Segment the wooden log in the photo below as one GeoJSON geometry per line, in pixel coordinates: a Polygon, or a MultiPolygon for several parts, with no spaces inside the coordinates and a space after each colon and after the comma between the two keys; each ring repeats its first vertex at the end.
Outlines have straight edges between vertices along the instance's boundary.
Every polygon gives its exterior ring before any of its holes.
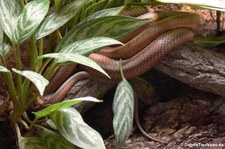
{"type": "Polygon", "coordinates": [[[165,57],[160,61],[160,63],[155,66],[155,69],[168,75],[173,78],[174,78],[195,88],[198,89],[216,94],[225,97],[225,54],[216,52],[209,49],[202,48],[191,43],[188,43],[179,47],[171,52],[165,57]]]}

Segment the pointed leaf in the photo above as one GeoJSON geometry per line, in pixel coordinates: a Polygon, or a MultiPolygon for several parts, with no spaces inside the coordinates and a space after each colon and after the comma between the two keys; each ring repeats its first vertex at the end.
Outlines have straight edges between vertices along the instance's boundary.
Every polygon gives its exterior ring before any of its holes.
{"type": "Polygon", "coordinates": [[[88,55],[97,51],[101,49],[98,49],[106,46],[115,45],[122,45],[124,44],[112,38],[106,37],[94,37],[92,38],[86,39],[77,41],[71,44],[60,50],[60,52],[65,53],[77,53],[83,55],[88,55]]]}
{"type": "Polygon", "coordinates": [[[5,67],[0,65],[0,72],[11,72],[5,67]]]}
{"type": "Polygon", "coordinates": [[[0,56],[5,57],[10,50],[11,46],[5,43],[0,43],[0,56]]]}
{"type": "Polygon", "coordinates": [[[113,111],[114,115],[113,124],[114,132],[116,140],[117,148],[121,148],[121,147],[125,142],[128,138],[131,133],[133,124],[134,103],[134,95],[132,87],[126,79],[122,79],[122,81],[118,84],[114,98],[113,105],[113,111]]]}
{"type": "Polygon", "coordinates": [[[20,137],[18,143],[19,141],[19,148],[22,149],[48,149],[45,147],[44,146],[39,138],[33,137],[20,137]]]}
{"type": "Polygon", "coordinates": [[[55,125],[52,121],[53,120],[47,119],[46,122],[53,130],[57,130],[56,126],[55,125]]]}
{"type": "Polygon", "coordinates": [[[142,19],[138,19],[122,16],[106,16],[108,17],[103,17],[85,22],[78,25],[71,29],[63,38],[57,47],[56,51],[58,51],[67,45],[71,44],[72,42],[80,40],[98,36],[110,37],[118,40],[125,36],[137,28],[148,22],[149,20],[142,19]]]}
{"type": "Polygon", "coordinates": [[[30,80],[30,81],[34,83],[34,84],[37,88],[41,96],[42,95],[43,95],[44,90],[47,85],[48,85],[49,81],[39,74],[35,72],[27,70],[23,71],[16,70],[15,68],[11,69],[16,73],[21,75],[25,77],[30,80]]]}
{"type": "Polygon", "coordinates": [[[68,141],[62,136],[59,134],[47,129],[43,129],[40,134],[41,139],[43,144],[45,145],[47,149],[74,149],[74,145],[72,144],[68,141]]]}
{"type": "Polygon", "coordinates": [[[89,149],[105,149],[104,143],[102,138],[99,133],[94,130],[84,122],[81,116],[78,111],[73,108],[64,108],[66,109],[61,109],[54,112],[50,114],[50,117],[56,126],[59,132],[69,141],[75,145],[82,148],[89,149]]]}
{"type": "Polygon", "coordinates": [[[27,39],[33,34],[40,24],[44,18],[48,11],[50,2],[49,0],[34,0],[36,1],[32,1],[25,5],[25,6],[17,22],[17,31],[18,37],[17,37],[19,42],[22,42],[27,39]]]}
{"type": "Polygon", "coordinates": [[[225,40],[223,38],[217,37],[197,37],[195,38],[194,38],[193,42],[198,45],[202,46],[203,47],[209,47],[207,48],[213,47],[218,45],[223,44],[225,43],[225,40]]]}
{"type": "Polygon", "coordinates": [[[69,100],[54,104],[42,110],[37,112],[33,112],[35,115],[37,119],[44,117],[57,110],[61,108],[66,108],[71,106],[75,104],[77,104],[83,101],[101,102],[103,101],[99,100],[95,99],[97,98],[89,97],[80,97],[82,98],[73,99],[69,100]]]}
{"type": "Polygon", "coordinates": [[[92,0],[76,0],[68,4],[64,7],[58,12],[56,12],[52,14],[45,18],[41,25],[38,29],[38,30],[36,34],[36,38],[39,39],[48,35],[56,30],[60,27],[64,25],[66,23],[74,16],[79,13],[82,8],[89,2],[92,0]]]}
{"type": "Polygon", "coordinates": [[[2,27],[5,33],[10,39],[11,41],[15,43],[16,41],[16,35],[15,37],[16,32],[15,32],[17,21],[19,15],[21,11],[20,1],[18,0],[0,0],[0,21],[2,25],[2,27]]]}
{"type": "Polygon", "coordinates": [[[76,54],[68,53],[48,53],[50,54],[45,54],[41,56],[38,57],[38,61],[39,59],[48,58],[56,58],[58,63],[61,63],[72,62],[84,65],[92,68],[102,73],[108,77],[110,78],[108,74],[94,61],[82,55],[78,54],[74,53],[76,54]]]}
{"type": "Polygon", "coordinates": [[[83,22],[88,21],[99,18],[107,16],[114,16],[119,15],[123,8],[124,7],[113,7],[115,8],[110,8],[101,10],[96,12],[89,16],[85,19],[81,22],[83,22]]]}

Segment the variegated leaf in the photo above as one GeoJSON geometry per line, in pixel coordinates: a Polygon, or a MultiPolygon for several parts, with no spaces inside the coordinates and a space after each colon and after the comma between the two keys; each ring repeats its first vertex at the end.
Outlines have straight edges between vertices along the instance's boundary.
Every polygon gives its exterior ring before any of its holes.
{"type": "Polygon", "coordinates": [[[40,136],[42,142],[46,147],[48,149],[74,149],[74,145],[72,144],[68,141],[61,135],[53,131],[46,129],[45,129],[41,131],[40,136]]]}
{"type": "Polygon", "coordinates": [[[48,0],[34,0],[36,1],[32,1],[25,5],[25,6],[17,22],[17,34],[18,42],[22,42],[27,39],[33,34],[40,24],[44,18],[47,13],[49,9],[50,1],[48,0]]]}
{"type": "Polygon", "coordinates": [[[47,119],[46,122],[53,130],[57,130],[56,126],[55,125],[52,121],[53,120],[47,119]]]}
{"type": "Polygon", "coordinates": [[[5,43],[0,43],[0,56],[5,57],[10,50],[11,46],[5,43]]]}
{"type": "Polygon", "coordinates": [[[103,102],[100,100],[95,99],[97,98],[90,97],[86,96],[88,97],[83,97],[75,99],[68,100],[58,103],[57,103],[53,105],[49,106],[46,108],[42,110],[37,112],[32,112],[34,113],[36,118],[38,119],[44,117],[57,110],[61,108],[66,108],[75,104],[77,104],[83,101],[99,102],[103,102]]]}
{"type": "Polygon", "coordinates": [[[84,65],[92,68],[102,73],[108,77],[110,78],[108,74],[94,61],[82,55],[78,54],[74,53],[76,54],[68,53],[48,53],[50,54],[45,54],[41,56],[38,57],[38,59],[47,58],[56,58],[58,63],[61,63],[72,62],[84,65]]]}
{"type": "Polygon", "coordinates": [[[16,73],[21,75],[25,77],[30,80],[30,81],[34,83],[34,84],[37,88],[41,96],[42,95],[43,95],[44,90],[47,85],[48,85],[49,81],[39,74],[35,72],[27,70],[23,71],[16,70],[15,68],[11,69],[16,73]]]}
{"type": "Polygon", "coordinates": [[[133,124],[134,103],[134,95],[132,87],[126,79],[122,79],[122,81],[118,84],[114,98],[113,105],[113,114],[114,112],[113,124],[114,132],[116,140],[117,148],[119,149],[125,142],[128,138],[131,133],[133,124]]]}
{"type": "Polygon", "coordinates": [[[114,16],[119,15],[122,10],[123,7],[116,7],[114,8],[110,8],[101,10],[94,13],[89,16],[81,22],[81,23],[95,19],[107,16],[114,16]]]}
{"type": "Polygon", "coordinates": [[[81,116],[77,110],[73,108],[66,108],[55,111],[51,115],[50,113],[50,118],[54,123],[56,126],[58,131],[69,141],[75,145],[82,148],[89,149],[105,149],[104,143],[102,138],[99,133],[94,130],[84,122],[81,116]]]}
{"type": "Polygon", "coordinates": [[[83,55],[89,55],[89,54],[97,51],[106,46],[115,45],[122,45],[124,44],[112,38],[106,37],[92,37],[92,38],[81,40],[75,42],[67,46],[59,51],[59,52],[64,53],[77,53],[83,55]]]}
{"type": "Polygon", "coordinates": [[[148,22],[148,20],[143,20],[122,16],[106,16],[108,17],[103,17],[85,22],[80,24],[76,26],[67,33],[63,38],[57,47],[57,51],[70,44],[75,41],[89,38],[99,36],[110,37],[118,40],[125,36],[137,28],[148,22]]]}
{"type": "Polygon", "coordinates": [[[56,30],[60,27],[64,25],[66,23],[74,16],[80,12],[80,11],[87,3],[91,1],[91,0],[76,0],[68,4],[58,12],[56,12],[46,17],[38,29],[36,34],[36,38],[39,39],[48,35],[56,30]]]}
{"type": "Polygon", "coordinates": [[[85,13],[87,17],[88,16],[100,10],[104,9],[107,2],[107,0],[101,0],[99,1],[94,1],[94,3],[90,5],[90,6],[85,9],[85,13]]]}
{"type": "Polygon", "coordinates": [[[0,65],[0,72],[11,72],[5,67],[0,65]]]}
{"type": "Polygon", "coordinates": [[[41,141],[41,139],[34,137],[20,137],[18,143],[19,141],[19,148],[22,149],[47,149],[46,146],[45,148],[41,141]]]}
{"type": "Polygon", "coordinates": [[[17,21],[18,17],[20,14],[21,10],[20,1],[18,0],[0,0],[0,19],[3,29],[5,33],[10,39],[12,42],[16,43],[16,31],[15,33],[17,21]]]}

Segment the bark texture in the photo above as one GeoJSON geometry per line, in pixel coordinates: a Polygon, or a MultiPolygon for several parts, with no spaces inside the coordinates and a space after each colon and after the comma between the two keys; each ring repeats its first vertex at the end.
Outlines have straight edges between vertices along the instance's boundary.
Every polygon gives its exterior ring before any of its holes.
{"type": "Polygon", "coordinates": [[[159,64],[155,66],[157,70],[166,74],[173,78],[174,78],[195,88],[198,89],[216,94],[225,97],[225,54],[221,53],[199,47],[191,43],[189,43],[179,47],[171,52],[165,57],[161,60],[159,64]]]}

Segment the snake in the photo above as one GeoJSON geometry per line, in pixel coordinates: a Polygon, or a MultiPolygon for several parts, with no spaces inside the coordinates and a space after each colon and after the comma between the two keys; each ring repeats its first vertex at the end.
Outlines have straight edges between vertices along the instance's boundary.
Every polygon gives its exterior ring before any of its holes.
{"type": "MultiPolygon", "coordinates": [[[[150,69],[155,65],[169,52],[173,49],[187,42],[192,40],[194,36],[194,32],[200,22],[200,18],[197,14],[191,13],[172,13],[172,15],[161,15],[159,12],[157,16],[161,19],[157,21],[147,23],[139,28],[122,40],[124,42],[124,46],[110,47],[105,48],[98,52],[90,54],[88,57],[93,60],[104,69],[106,73],[110,75],[110,79],[103,74],[93,69],[86,66],[80,66],[82,71],[75,73],[60,86],[57,91],[43,96],[38,97],[37,102],[43,104],[53,104],[62,101],[67,94],[70,90],[78,81],[86,79],[92,79],[107,82],[118,82],[121,80],[120,63],[122,63],[124,77],[129,80],[130,79],[142,75],[150,69]],[[118,60],[118,59],[122,58],[122,61],[118,60]]],[[[142,128],[139,121],[138,114],[138,106],[135,98],[135,108],[134,114],[136,123],[139,129],[144,136],[152,140],[164,143],[163,141],[159,140],[148,135],[142,128]]],[[[58,74],[53,77],[58,78],[56,77],[66,79],[62,76],[70,76],[76,66],[75,64],[71,66],[63,67],[58,74]]]]}

